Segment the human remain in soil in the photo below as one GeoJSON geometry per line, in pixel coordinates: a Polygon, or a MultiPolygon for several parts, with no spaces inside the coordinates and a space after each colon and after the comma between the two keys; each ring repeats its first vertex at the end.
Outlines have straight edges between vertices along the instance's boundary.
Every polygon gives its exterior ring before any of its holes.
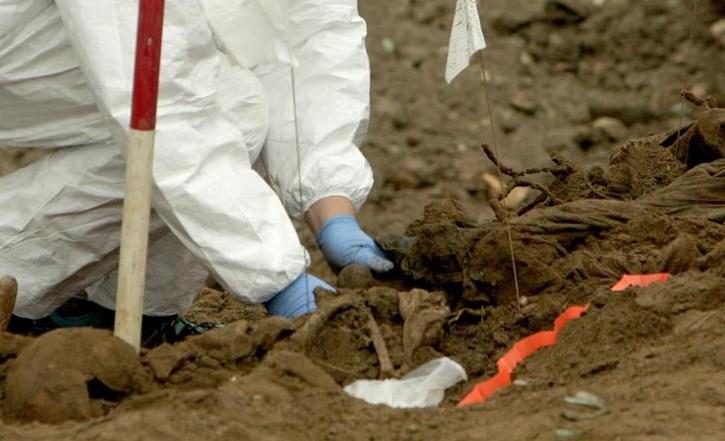
{"type": "MultiPolygon", "coordinates": [[[[370,75],[365,45],[366,25],[357,13],[357,0],[320,0],[227,2],[223,0],[174,0],[166,3],[154,169],[154,188],[145,316],[172,317],[188,309],[210,271],[227,291],[246,302],[264,303],[271,313],[292,318],[315,310],[314,289],[330,286],[306,272],[308,257],[289,217],[306,218],[329,265],[337,269],[355,262],[382,273],[393,266],[354,218],[372,186],[371,168],[359,150],[368,124],[370,75]]],[[[61,148],[51,155],[0,179],[0,272],[17,277],[20,289],[14,316],[25,319],[42,319],[78,294],[108,310],[114,307],[124,179],[123,147],[127,141],[138,1],[102,2],[95,0],[0,0],[0,146],[61,148]]]]}

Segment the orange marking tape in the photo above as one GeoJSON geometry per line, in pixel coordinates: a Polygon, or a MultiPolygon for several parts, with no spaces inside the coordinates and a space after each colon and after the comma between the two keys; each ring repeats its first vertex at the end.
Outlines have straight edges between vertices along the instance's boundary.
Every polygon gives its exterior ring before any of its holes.
{"type": "Polygon", "coordinates": [[[511,349],[497,361],[497,374],[491,378],[475,386],[471,392],[462,400],[458,403],[458,407],[481,403],[485,401],[498,390],[512,383],[511,376],[517,365],[540,349],[555,344],[559,333],[569,321],[579,318],[588,310],[588,306],[571,306],[555,319],[553,330],[539,332],[524,338],[515,343],[511,349]]]}
{"type": "MultiPolygon", "coordinates": [[[[555,344],[559,333],[569,321],[579,318],[587,311],[589,306],[571,306],[555,319],[553,330],[539,332],[520,340],[502,357],[497,362],[497,374],[489,379],[475,386],[471,392],[458,403],[458,407],[481,403],[485,401],[497,391],[511,384],[511,375],[519,363],[540,349],[555,344]]],[[[656,274],[634,275],[625,275],[610,290],[617,292],[621,292],[632,286],[645,287],[658,282],[664,282],[670,279],[671,273],[657,273],[656,274]]]]}
{"type": "Polygon", "coordinates": [[[670,279],[671,274],[667,273],[654,273],[656,274],[634,275],[625,275],[610,289],[615,292],[620,292],[625,290],[630,287],[636,286],[637,287],[645,287],[658,282],[664,282],[670,279]]]}

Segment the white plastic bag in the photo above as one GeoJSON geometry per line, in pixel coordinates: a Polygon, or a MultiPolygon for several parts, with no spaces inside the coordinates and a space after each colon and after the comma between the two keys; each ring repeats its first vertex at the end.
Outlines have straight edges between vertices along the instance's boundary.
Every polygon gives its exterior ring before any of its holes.
{"type": "Polygon", "coordinates": [[[449,358],[444,357],[429,361],[409,373],[400,379],[376,380],[357,380],[344,388],[345,392],[349,395],[372,404],[382,404],[396,408],[436,407],[443,400],[445,390],[457,383],[467,379],[466,373],[462,366],[449,358]]]}

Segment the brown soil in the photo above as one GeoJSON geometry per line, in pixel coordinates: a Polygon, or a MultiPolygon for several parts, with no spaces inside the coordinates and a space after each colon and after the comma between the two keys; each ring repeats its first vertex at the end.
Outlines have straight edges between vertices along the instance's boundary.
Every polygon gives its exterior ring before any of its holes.
{"type": "MultiPolygon", "coordinates": [[[[397,261],[398,273],[383,281],[356,267],[340,275],[338,294],[320,293],[318,313],[291,322],[266,316],[262,309],[239,304],[226,294],[208,287],[187,318],[226,325],[180,343],[145,350],[139,359],[107,333],[91,330],[57,331],[35,339],[0,334],[0,440],[166,440],[309,439],[394,440],[548,439],[719,440],[725,432],[725,265],[725,120],[723,110],[693,105],[678,96],[684,84],[698,96],[724,97],[723,48],[708,29],[724,12],[717,1],[699,0],[695,15],[689,1],[609,0],[599,9],[586,1],[484,0],[481,5],[490,46],[486,54],[505,174],[494,189],[483,173],[497,174],[478,145],[491,140],[489,119],[479,104],[481,89],[473,69],[448,87],[443,83],[444,50],[454,2],[366,0],[360,3],[370,27],[369,47],[374,69],[374,117],[366,151],[377,174],[377,186],[360,219],[397,261]],[[371,406],[346,396],[339,387],[356,379],[398,377],[423,362],[445,354],[463,364],[471,380],[452,389],[440,409],[408,411],[371,406]],[[551,327],[555,317],[571,304],[591,304],[588,314],[565,327],[556,346],[537,353],[517,371],[516,383],[482,405],[458,410],[453,405],[477,382],[495,373],[495,362],[518,338],[551,327]],[[622,273],[673,272],[670,282],[614,293],[608,289],[622,273]],[[605,400],[607,413],[591,417],[563,400],[581,389],[605,400]],[[527,189],[515,204],[499,202],[515,185],[527,189]],[[513,278],[508,238],[509,228],[518,271],[518,297],[513,278]],[[382,50],[384,37],[394,42],[394,52],[382,50]],[[518,172],[536,166],[536,173],[518,172]]],[[[335,280],[316,253],[313,269],[335,280]]]]}

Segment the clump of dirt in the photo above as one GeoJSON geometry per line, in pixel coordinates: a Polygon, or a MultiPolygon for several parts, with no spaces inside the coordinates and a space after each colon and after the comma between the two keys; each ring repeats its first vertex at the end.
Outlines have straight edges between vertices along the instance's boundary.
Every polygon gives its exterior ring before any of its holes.
{"type": "Polygon", "coordinates": [[[157,383],[162,386],[194,388],[203,387],[212,387],[226,381],[234,375],[247,373],[257,364],[279,339],[291,335],[295,328],[293,323],[277,318],[267,318],[252,323],[242,320],[217,328],[174,345],[164,344],[151,350],[142,357],[142,362],[150,371],[157,383]]]}
{"type": "Polygon", "coordinates": [[[337,277],[337,287],[344,289],[367,289],[376,284],[370,269],[366,265],[354,264],[346,267],[341,270],[337,277]]]}
{"type": "Polygon", "coordinates": [[[607,188],[611,195],[615,195],[621,199],[635,199],[654,190],[668,185],[685,172],[687,166],[675,157],[670,150],[662,148],[660,137],[654,137],[631,141],[615,149],[610,159],[609,170],[609,180],[607,188]]]}
{"type": "Polygon", "coordinates": [[[84,419],[104,414],[104,402],[117,402],[133,392],[143,391],[147,381],[132,347],[117,339],[110,332],[94,329],[69,329],[50,332],[29,343],[12,363],[5,382],[5,390],[8,414],[14,418],[36,420],[49,423],[58,423],[70,419],[84,419]]]}
{"type": "Polygon", "coordinates": [[[196,323],[202,323],[225,324],[240,320],[259,320],[267,316],[266,309],[261,305],[244,304],[229,294],[225,292],[210,288],[204,288],[199,295],[190,309],[184,315],[185,318],[196,323]]]}

